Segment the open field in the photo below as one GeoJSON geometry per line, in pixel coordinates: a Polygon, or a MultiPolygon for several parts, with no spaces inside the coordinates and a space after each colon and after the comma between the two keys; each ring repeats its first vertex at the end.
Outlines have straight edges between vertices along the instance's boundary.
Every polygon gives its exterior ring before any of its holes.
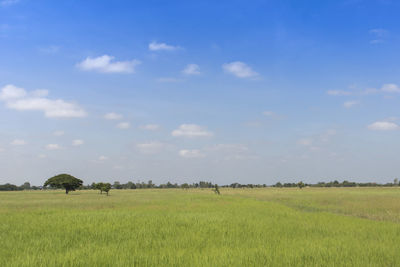
{"type": "Polygon", "coordinates": [[[164,189],[146,190],[111,190],[109,198],[95,191],[76,191],[67,195],[62,191],[46,191],[0,192],[0,266],[269,266],[400,266],[400,188],[321,188],[287,189],[268,188],[264,189],[222,189],[219,197],[209,189],[199,190],[164,189]]]}

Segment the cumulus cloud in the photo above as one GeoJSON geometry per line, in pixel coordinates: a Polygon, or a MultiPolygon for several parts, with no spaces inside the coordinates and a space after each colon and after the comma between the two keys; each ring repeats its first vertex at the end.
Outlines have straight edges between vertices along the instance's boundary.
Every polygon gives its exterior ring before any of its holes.
{"type": "Polygon", "coordinates": [[[128,122],[122,122],[118,124],[117,123],[117,128],[122,129],[129,129],[131,126],[132,125],[128,122]]]}
{"type": "Polygon", "coordinates": [[[25,97],[27,94],[27,92],[22,88],[17,87],[13,85],[10,84],[3,87],[0,93],[0,100],[4,101],[8,101],[11,100],[25,97]]]}
{"type": "Polygon", "coordinates": [[[160,129],[160,125],[154,124],[146,124],[148,125],[143,125],[138,128],[145,130],[154,131],[155,131],[160,129]]]}
{"type": "Polygon", "coordinates": [[[84,117],[87,115],[85,111],[75,103],[67,102],[61,99],[55,99],[55,100],[44,97],[38,97],[33,95],[29,95],[24,89],[17,87],[13,85],[7,85],[1,89],[0,96],[0,100],[4,102],[8,108],[20,111],[40,111],[44,112],[45,116],[51,118],[73,118],[84,117]]]}
{"type": "Polygon", "coordinates": [[[171,132],[172,136],[179,137],[206,137],[213,136],[213,133],[209,131],[205,128],[201,126],[194,124],[183,124],[179,126],[179,128],[171,132]]]}
{"type": "Polygon", "coordinates": [[[398,85],[394,84],[384,84],[381,89],[381,91],[389,93],[400,93],[400,87],[398,85]]]}
{"type": "Polygon", "coordinates": [[[100,156],[99,156],[98,160],[100,161],[104,161],[108,159],[109,158],[103,155],[102,155],[100,156]]]}
{"type": "Polygon", "coordinates": [[[77,65],[78,68],[84,71],[94,71],[104,73],[135,73],[135,67],[141,63],[141,62],[137,60],[125,61],[114,61],[115,57],[107,55],[103,55],[95,58],[88,57],[77,65]]]}
{"type": "Polygon", "coordinates": [[[393,122],[389,121],[378,121],[373,123],[369,125],[368,124],[368,129],[372,130],[381,131],[385,131],[398,130],[400,127],[400,126],[393,122]]]}
{"type": "Polygon", "coordinates": [[[155,142],[141,143],[136,145],[137,148],[141,153],[146,154],[156,154],[162,151],[167,145],[163,143],[157,141],[153,141],[155,142]]]}
{"type": "Polygon", "coordinates": [[[44,147],[48,150],[60,150],[61,148],[62,147],[58,144],[48,144],[44,147]]]}
{"type": "Polygon", "coordinates": [[[206,155],[199,150],[197,149],[190,150],[186,149],[183,149],[179,151],[179,155],[182,157],[187,158],[204,158],[205,156],[206,155]]]}
{"type": "Polygon", "coordinates": [[[359,101],[348,101],[344,102],[343,106],[346,108],[352,108],[354,106],[359,104],[359,101]]]}
{"type": "Polygon", "coordinates": [[[180,49],[180,47],[179,46],[175,46],[169,45],[165,43],[151,42],[148,47],[150,51],[172,51],[180,49]]]}
{"type": "Polygon", "coordinates": [[[27,143],[25,140],[21,139],[15,139],[9,144],[18,146],[22,145],[26,145],[27,143]]]}
{"type": "Polygon", "coordinates": [[[119,120],[123,118],[124,117],[120,114],[112,112],[105,114],[104,117],[105,119],[110,120],[119,120]]]}
{"type": "Polygon", "coordinates": [[[234,61],[236,62],[227,63],[222,65],[223,70],[228,73],[235,75],[236,77],[243,78],[249,78],[258,76],[259,74],[251,69],[248,65],[244,63],[239,61],[234,61]]]}
{"type": "Polygon", "coordinates": [[[75,146],[80,146],[84,144],[84,141],[80,139],[76,139],[72,141],[72,145],[75,146]]]}
{"type": "Polygon", "coordinates": [[[182,71],[183,74],[188,75],[197,75],[201,74],[199,66],[196,64],[188,64],[182,71]]]}

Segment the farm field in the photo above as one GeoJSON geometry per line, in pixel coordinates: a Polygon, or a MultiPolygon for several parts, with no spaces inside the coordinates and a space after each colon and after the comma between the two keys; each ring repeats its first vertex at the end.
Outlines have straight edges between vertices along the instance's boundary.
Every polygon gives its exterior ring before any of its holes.
{"type": "Polygon", "coordinates": [[[209,189],[173,189],[111,190],[109,198],[93,190],[71,192],[68,196],[61,190],[49,191],[0,192],[0,266],[400,266],[400,188],[310,188],[298,189],[264,188],[260,189],[221,189],[221,195],[216,195],[209,189]]]}

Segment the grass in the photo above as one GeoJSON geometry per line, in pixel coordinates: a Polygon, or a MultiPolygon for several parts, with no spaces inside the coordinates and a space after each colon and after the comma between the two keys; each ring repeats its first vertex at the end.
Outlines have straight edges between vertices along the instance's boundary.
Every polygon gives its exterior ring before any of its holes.
{"type": "Polygon", "coordinates": [[[400,266],[400,188],[382,188],[274,189],[222,189],[220,197],[209,190],[111,190],[109,198],[94,191],[77,191],[66,195],[61,191],[32,192],[0,192],[0,266],[400,266]]]}

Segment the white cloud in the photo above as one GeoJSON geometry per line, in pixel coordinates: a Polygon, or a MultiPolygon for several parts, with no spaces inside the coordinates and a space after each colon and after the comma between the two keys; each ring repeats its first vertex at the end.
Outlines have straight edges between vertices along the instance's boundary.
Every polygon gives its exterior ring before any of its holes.
{"type": "Polygon", "coordinates": [[[157,141],[153,141],[155,142],[141,143],[136,145],[137,148],[141,153],[146,154],[157,154],[167,146],[166,144],[157,141]]]}
{"type": "MultiPolygon", "coordinates": [[[[20,111],[43,111],[46,117],[55,118],[61,118],[84,117],[87,115],[85,111],[76,104],[74,103],[67,102],[61,99],[52,100],[48,98],[42,97],[35,97],[27,96],[28,94],[24,89],[16,87],[12,85],[7,85],[1,89],[0,96],[0,100],[4,101],[9,109],[14,109],[20,111]]],[[[43,94],[43,90],[41,93],[43,94]]]]}
{"type": "Polygon", "coordinates": [[[26,99],[21,99],[7,103],[7,107],[17,110],[21,111],[28,110],[32,110],[43,111],[46,117],[53,118],[61,118],[84,117],[87,115],[85,111],[75,104],[73,103],[66,102],[60,99],[54,100],[49,99],[45,98],[24,98],[26,99]]]}
{"type": "Polygon", "coordinates": [[[80,139],[76,139],[72,141],[72,145],[75,146],[79,146],[84,144],[84,141],[80,139]]]}
{"type": "Polygon", "coordinates": [[[120,114],[112,112],[105,114],[104,117],[105,119],[110,120],[119,120],[123,118],[124,117],[120,114]]]}
{"type": "Polygon", "coordinates": [[[179,128],[171,132],[172,136],[179,137],[206,137],[213,136],[213,133],[209,131],[205,128],[201,126],[194,124],[183,124],[179,126],[179,128]]]}
{"type": "Polygon", "coordinates": [[[400,93],[400,87],[398,85],[394,84],[384,84],[381,89],[381,91],[389,93],[400,93]]]}
{"type": "Polygon", "coordinates": [[[183,74],[190,75],[197,75],[201,74],[199,66],[196,64],[188,64],[182,71],[183,74]]]}
{"type": "Polygon", "coordinates": [[[38,158],[43,159],[47,157],[45,154],[40,154],[39,153],[38,158]]]}
{"type": "Polygon", "coordinates": [[[22,145],[26,145],[27,143],[25,140],[21,139],[16,139],[14,140],[9,144],[14,145],[18,145],[16,146],[22,145]]]}
{"type": "Polygon", "coordinates": [[[172,51],[180,49],[180,47],[178,46],[167,45],[166,43],[151,42],[148,47],[150,51],[172,51]]]}
{"type": "Polygon", "coordinates": [[[0,1],[0,5],[3,6],[8,6],[16,4],[21,0],[2,0],[4,1],[0,1]]]}
{"type": "Polygon", "coordinates": [[[27,93],[23,88],[19,88],[13,85],[10,84],[5,86],[1,89],[0,96],[0,100],[5,101],[26,97],[27,93]]]}
{"type": "Polygon", "coordinates": [[[63,136],[65,134],[64,131],[56,131],[52,134],[55,136],[63,136]]]}
{"type": "Polygon", "coordinates": [[[179,151],[179,155],[182,157],[187,158],[203,158],[206,156],[199,150],[195,149],[191,150],[183,149],[179,151]]]}
{"type": "Polygon", "coordinates": [[[346,108],[350,108],[354,106],[359,104],[359,101],[348,101],[344,102],[343,106],[346,108]]]}
{"type": "Polygon", "coordinates": [[[122,122],[118,124],[117,123],[117,128],[122,129],[129,129],[131,126],[132,125],[128,122],[122,122]]]}
{"type": "Polygon", "coordinates": [[[228,63],[222,65],[223,70],[228,73],[230,73],[240,78],[249,78],[254,77],[259,75],[258,73],[254,71],[246,64],[242,62],[238,61],[234,62],[228,63]]]}
{"type": "Polygon", "coordinates": [[[137,60],[125,61],[114,61],[114,56],[104,55],[99,57],[94,58],[88,57],[81,62],[77,64],[77,67],[85,71],[95,71],[103,73],[135,73],[135,67],[141,63],[141,62],[137,60]]]}
{"type": "Polygon", "coordinates": [[[400,126],[393,122],[387,121],[378,121],[373,123],[369,125],[368,124],[368,129],[373,130],[381,131],[385,131],[396,130],[400,128],[400,126]]]}
{"type": "Polygon", "coordinates": [[[145,130],[154,131],[155,131],[160,129],[160,125],[154,124],[146,124],[148,125],[143,125],[138,128],[145,130]]]}
{"type": "Polygon", "coordinates": [[[60,150],[61,148],[61,146],[57,144],[48,144],[44,147],[48,150],[60,150]]]}

